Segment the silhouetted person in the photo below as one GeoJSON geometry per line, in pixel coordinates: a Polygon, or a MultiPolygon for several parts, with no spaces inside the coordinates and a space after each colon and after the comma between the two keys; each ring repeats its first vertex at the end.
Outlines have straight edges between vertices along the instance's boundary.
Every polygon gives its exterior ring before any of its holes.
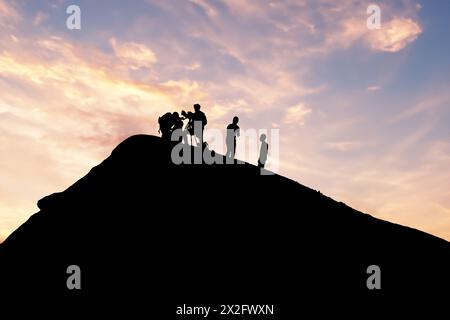
{"type": "Polygon", "coordinates": [[[234,159],[235,155],[236,147],[236,137],[240,137],[240,129],[238,125],[239,119],[237,116],[235,116],[232,123],[227,126],[227,130],[226,143],[227,148],[226,157],[234,159]]]}
{"type": "MultiPolygon", "coordinates": [[[[183,130],[183,124],[184,126],[183,119],[179,116],[178,112],[173,112],[172,115],[172,124],[171,133],[172,133],[176,130],[183,130]]],[[[180,135],[178,140],[180,143],[183,139],[183,135],[180,135]]]]}
{"type": "Polygon", "coordinates": [[[260,138],[261,144],[260,151],[260,155],[258,161],[258,167],[260,168],[264,168],[267,160],[269,144],[266,142],[266,136],[265,134],[261,134],[260,138]]]}
{"type": "Polygon", "coordinates": [[[193,115],[194,126],[196,121],[200,121],[201,123],[201,133],[197,132],[196,133],[194,129],[194,134],[199,141],[199,142],[201,146],[203,141],[203,137],[204,127],[205,127],[207,123],[207,119],[205,113],[204,113],[199,109],[201,108],[200,104],[194,104],[194,109],[195,111],[193,115]]]}
{"type": "Polygon", "coordinates": [[[179,115],[178,112],[173,112],[172,115],[173,120],[173,124],[172,131],[173,131],[177,129],[182,129],[183,127],[183,123],[182,119],[179,115]]]}
{"type": "Polygon", "coordinates": [[[193,135],[196,139],[196,144],[199,145],[203,145],[202,140],[203,142],[203,135],[204,127],[205,127],[207,123],[207,119],[205,114],[201,111],[200,110],[201,106],[198,104],[194,104],[194,112],[195,113],[182,111],[182,115],[186,118],[190,120],[186,128],[191,135],[192,136],[193,135]],[[200,122],[200,133],[199,130],[195,130],[195,123],[197,123],[200,122]]]}
{"type": "Polygon", "coordinates": [[[171,140],[171,136],[173,123],[173,115],[169,112],[158,118],[159,128],[159,132],[161,133],[162,139],[169,141],[171,140]]]}

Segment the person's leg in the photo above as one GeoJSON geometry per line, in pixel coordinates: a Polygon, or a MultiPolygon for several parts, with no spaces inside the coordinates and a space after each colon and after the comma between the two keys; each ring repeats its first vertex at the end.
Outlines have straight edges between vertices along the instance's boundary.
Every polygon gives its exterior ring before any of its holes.
{"type": "Polygon", "coordinates": [[[203,143],[203,132],[201,132],[201,135],[196,134],[194,133],[195,138],[196,142],[196,146],[198,146],[202,147],[203,143]]]}
{"type": "Polygon", "coordinates": [[[198,136],[194,135],[195,139],[195,146],[197,147],[202,145],[202,138],[201,138],[198,136]]]}
{"type": "Polygon", "coordinates": [[[199,139],[195,134],[193,137],[194,144],[192,145],[197,146],[198,146],[198,139],[199,139]]]}
{"type": "Polygon", "coordinates": [[[226,156],[227,158],[231,158],[232,156],[232,151],[233,145],[232,147],[232,142],[229,136],[227,136],[226,139],[226,149],[227,147],[226,156]]]}

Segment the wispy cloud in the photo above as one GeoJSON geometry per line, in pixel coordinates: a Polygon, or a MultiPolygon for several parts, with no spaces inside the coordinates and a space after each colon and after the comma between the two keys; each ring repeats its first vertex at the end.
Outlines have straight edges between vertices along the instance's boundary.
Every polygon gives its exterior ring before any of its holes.
{"type": "Polygon", "coordinates": [[[431,112],[440,107],[447,106],[450,102],[450,93],[444,90],[439,91],[434,89],[433,91],[422,98],[413,105],[409,106],[398,114],[393,117],[390,121],[392,122],[396,122],[407,119],[422,113],[427,112],[431,112]]]}
{"type": "Polygon", "coordinates": [[[39,11],[35,16],[33,22],[33,23],[35,26],[39,26],[43,24],[49,17],[49,15],[48,14],[41,11],[39,11]]]}
{"type": "Polygon", "coordinates": [[[356,141],[339,141],[337,142],[330,142],[326,143],[326,148],[333,150],[341,151],[343,152],[355,149],[361,146],[361,143],[356,141]]]}
{"type": "Polygon", "coordinates": [[[13,2],[4,0],[0,0],[0,26],[1,26],[3,30],[11,29],[16,26],[17,23],[21,21],[22,18],[20,14],[16,8],[13,2]]]}
{"type": "Polygon", "coordinates": [[[138,69],[142,67],[149,67],[158,61],[155,54],[151,49],[146,46],[142,44],[133,42],[128,42],[120,43],[114,37],[109,40],[112,46],[117,57],[122,60],[122,63],[128,65],[132,69],[138,69]]]}
{"type": "Polygon", "coordinates": [[[381,86],[375,85],[367,87],[367,90],[370,91],[377,91],[381,89],[381,86]]]}
{"type": "Polygon", "coordinates": [[[209,17],[213,18],[218,15],[217,10],[206,0],[188,0],[191,2],[197,5],[202,8],[209,17]]]}
{"type": "Polygon", "coordinates": [[[304,125],[306,116],[310,114],[312,111],[311,109],[305,106],[305,104],[301,103],[294,106],[288,108],[285,113],[284,119],[284,123],[288,124],[303,125],[304,125]]]}

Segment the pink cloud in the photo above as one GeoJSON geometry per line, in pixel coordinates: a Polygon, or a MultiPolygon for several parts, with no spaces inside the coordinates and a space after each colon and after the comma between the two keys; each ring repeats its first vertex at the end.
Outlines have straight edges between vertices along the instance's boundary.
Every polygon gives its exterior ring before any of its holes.
{"type": "Polygon", "coordinates": [[[33,23],[35,26],[39,26],[45,22],[49,17],[49,15],[41,11],[39,11],[36,15],[33,21],[33,23]]]}
{"type": "Polygon", "coordinates": [[[422,32],[422,27],[416,22],[411,19],[398,18],[382,24],[381,29],[377,30],[371,30],[367,39],[369,45],[372,49],[387,52],[397,52],[405,48],[409,44],[416,40],[422,32]]]}
{"type": "Polygon", "coordinates": [[[377,85],[375,85],[367,87],[367,91],[377,91],[381,89],[381,86],[377,85]]]}
{"type": "Polygon", "coordinates": [[[11,1],[1,0],[0,1],[0,26],[4,29],[10,29],[14,27],[17,23],[21,21],[21,16],[11,1]]]}

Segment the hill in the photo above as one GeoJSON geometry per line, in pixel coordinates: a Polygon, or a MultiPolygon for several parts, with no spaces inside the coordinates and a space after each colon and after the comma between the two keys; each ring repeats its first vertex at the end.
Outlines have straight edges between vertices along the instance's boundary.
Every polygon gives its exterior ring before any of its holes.
{"type": "Polygon", "coordinates": [[[261,175],[258,168],[249,164],[231,165],[173,165],[170,156],[172,145],[152,136],[138,135],[129,138],[120,144],[109,157],[64,192],[53,194],[37,202],[40,210],[12,234],[0,247],[0,277],[2,292],[13,298],[17,293],[23,299],[45,300],[54,299],[69,304],[76,300],[78,306],[105,301],[111,311],[122,308],[135,311],[152,309],[152,314],[174,318],[174,307],[185,304],[274,304],[286,314],[297,314],[298,310],[324,304],[346,306],[351,299],[381,304],[403,297],[443,297],[450,286],[450,243],[420,231],[380,220],[355,210],[320,193],[279,175],[261,175]],[[77,264],[81,270],[81,290],[67,290],[67,268],[77,264]],[[376,264],[381,270],[381,290],[369,290],[366,283],[369,275],[366,268],[376,264]]]}

